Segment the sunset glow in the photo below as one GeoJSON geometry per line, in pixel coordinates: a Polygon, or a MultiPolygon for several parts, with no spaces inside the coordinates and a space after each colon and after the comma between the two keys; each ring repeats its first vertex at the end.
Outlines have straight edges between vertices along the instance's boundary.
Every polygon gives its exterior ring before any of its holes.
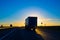
{"type": "Polygon", "coordinates": [[[38,21],[37,25],[40,26],[50,26],[54,25],[52,26],[56,25],[60,25],[60,13],[59,9],[60,11],[59,7],[60,7],[59,3],[55,0],[53,4],[53,1],[45,1],[39,0],[41,1],[36,0],[32,1],[32,0],[27,1],[29,0],[25,1],[19,0],[14,0],[16,1],[13,0],[9,1],[11,0],[7,1],[9,0],[4,1],[0,0],[0,25],[9,26],[11,24],[13,24],[15,26],[25,26],[25,19],[30,16],[35,16],[39,18],[37,19],[38,21]],[[43,24],[41,24],[42,21],[43,24]]]}

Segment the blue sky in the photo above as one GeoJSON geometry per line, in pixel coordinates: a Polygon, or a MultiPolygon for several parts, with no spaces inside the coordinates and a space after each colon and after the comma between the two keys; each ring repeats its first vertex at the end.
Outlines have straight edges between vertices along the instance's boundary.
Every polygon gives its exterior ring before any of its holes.
{"type": "MultiPolygon", "coordinates": [[[[3,23],[7,22],[10,23],[17,21],[25,20],[23,19],[22,19],[24,15],[25,14],[21,13],[21,10],[23,10],[27,8],[29,9],[31,6],[32,8],[35,7],[39,9],[40,9],[40,8],[46,11],[47,12],[49,13],[39,13],[39,15],[42,14],[42,16],[46,17],[45,18],[58,19],[60,20],[60,0],[0,0],[0,24],[3,23]],[[18,12],[19,10],[19,14],[18,12]]],[[[26,15],[28,14],[27,12],[26,15]]]]}

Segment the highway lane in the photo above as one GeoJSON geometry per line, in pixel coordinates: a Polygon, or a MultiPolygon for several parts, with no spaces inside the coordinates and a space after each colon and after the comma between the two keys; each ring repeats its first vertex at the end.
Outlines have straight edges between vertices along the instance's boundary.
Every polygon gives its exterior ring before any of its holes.
{"type": "Polygon", "coordinates": [[[1,36],[0,40],[43,40],[43,39],[40,35],[36,34],[37,33],[31,30],[29,30],[18,28],[14,28],[10,30],[13,30],[11,31],[2,37],[1,36]]]}
{"type": "Polygon", "coordinates": [[[12,29],[0,29],[0,38],[10,32],[12,29]]]}
{"type": "Polygon", "coordinates": [[[17,29],[3,29],[5,30],[0,30],[0,40],[4,39],[6,37],[15,31],[17,29]]]}
{"type": "Polygon", "coordinates": [[[43,29],[43,28],[38,28],[36,29],[36,32],[32,31],[32,30],[26,30],[26,29],[22,29],[22,28],[11,28],[11,29],[7,29],[7,30],[5,29],[5,30],[3,30],[4,32],[0,31],[0,32],[2,32],[2,33],[0,33],[0,40],[60,40],[60,30],[55,30],[54,29],[52,30],[52,29],[43,29]],[[3,34],[4,33],[4,34],[3,34]],[[1,36],[2,35],[2,36],[1,36]]]}

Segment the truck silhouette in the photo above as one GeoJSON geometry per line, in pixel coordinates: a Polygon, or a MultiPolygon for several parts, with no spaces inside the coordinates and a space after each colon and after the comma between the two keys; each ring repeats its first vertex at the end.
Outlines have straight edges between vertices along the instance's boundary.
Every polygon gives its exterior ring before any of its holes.
{"type": "Polygon", "coordinates": [[[37,17],[29,17],[25,19],[25,29],[32,30],[34,30],[34,32],[37,26],[37,17]]]}

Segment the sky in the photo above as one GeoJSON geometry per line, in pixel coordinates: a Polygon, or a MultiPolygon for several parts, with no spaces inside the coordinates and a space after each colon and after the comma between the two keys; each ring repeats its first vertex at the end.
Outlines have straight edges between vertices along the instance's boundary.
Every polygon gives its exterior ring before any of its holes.
{"type": "Polygon", "coordinates": [[[15,26],[24,26],[25,22],[25,19],[29,16],[37,16],[38,18],[38,25],[41,25],[41,22],[43,22],[42,26],[43,25],[44,27],[44,25],[48,26],[55,25],[60,25],[60,0],[0,0],[0,24],[6,25],[13,24],[15,26]]]}

